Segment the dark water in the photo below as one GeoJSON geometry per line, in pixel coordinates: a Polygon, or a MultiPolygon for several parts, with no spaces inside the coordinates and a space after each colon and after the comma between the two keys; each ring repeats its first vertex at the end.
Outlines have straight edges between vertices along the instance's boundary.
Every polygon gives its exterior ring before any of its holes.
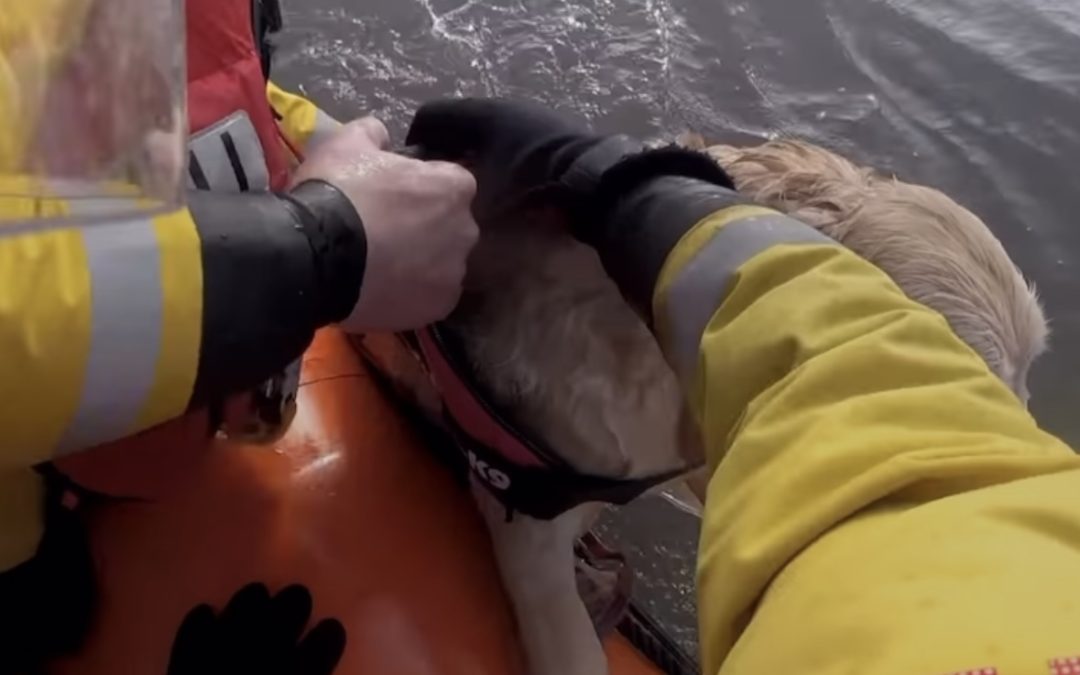
{"type": "MultiPolygon", "coordinates": [[[[1034,368],[1032,409],[1043,425],[1080,448],[1080,174],[1080,2],[1073,0],[292,0],[285,0],[289,28],[278,62],[278,80],[301,89],[341,119],[375,112],[400,136],[419,102],[444,95],[527,95],[588,118],[599,129],[656,137],[694,128],[712,139],[752,142],[776,135],[795,135],[826,145],[858,161],[941,189],[979,214],[999,236],[1027,276],[1037,284],[1053,323],[1053,351],[1034,368]]],[[[684,561],[692,555],[692,527],[654,506],[622,515],[618,531],[645,571],[643,593],[688,644],[692,644],[692,606],[682,601],[688,580],[684,561]],[[682,547],[665,540],[678,531],[682,547]]]]}

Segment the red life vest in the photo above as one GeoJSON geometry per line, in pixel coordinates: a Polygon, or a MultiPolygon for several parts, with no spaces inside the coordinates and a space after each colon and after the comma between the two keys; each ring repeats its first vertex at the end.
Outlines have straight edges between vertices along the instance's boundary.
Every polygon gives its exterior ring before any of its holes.
{"type": "MultiPolygon", "coordinates": [[[[275,119],[267,94],[263,64],[252,21],[253,0],[186,0],[188,52],[188,98],[191,160],[196,158],[196,135],[241,112],[249,124],[247,137],[262,150],[256,159],[269,183],[252,184],[252,189],[286,190],[294,157],[275,119]]],[[[221,425],[221,419],[212,421],[206,410],[189,413],[172,421],[86,452],[69,455],[57,461],[56,466],[76,484],[91,491],[120,498],[157,499],[174,491],[210,451],[213,441],[206,432],[212,424],[221,425]]],[[[221,403],[224,409],[214,412],[226,420],[249,421],[253,404],[251,395],[237,395],[221,403]]],[[[236,154],[252,160],[241,145],[236,154]]],[[[237,189],[236,182],[222,190],[237,189]]]]}
{"type": "Polygon", "coordinates": [[[191,134],[195,134],[240,111],[246,112],[259,138],[266,160],[271,189],[285,189],[288,180],[289,164],[287,152],[267,98],[265,77],[260,56],[260,49],[253,29],[252,0],[186,0],[188,85],[188,114],[191,134]]]}

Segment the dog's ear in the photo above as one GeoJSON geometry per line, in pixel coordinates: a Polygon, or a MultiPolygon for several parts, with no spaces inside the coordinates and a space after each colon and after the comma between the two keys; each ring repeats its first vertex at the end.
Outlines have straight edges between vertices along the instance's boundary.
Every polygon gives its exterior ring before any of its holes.
{"type": "Polygon", "coordinates": [[[675,144],[683,148],[702,151],[707,149],[707,143],[702,135],[693,131],[684,131],[676,137],[675,144]]]}

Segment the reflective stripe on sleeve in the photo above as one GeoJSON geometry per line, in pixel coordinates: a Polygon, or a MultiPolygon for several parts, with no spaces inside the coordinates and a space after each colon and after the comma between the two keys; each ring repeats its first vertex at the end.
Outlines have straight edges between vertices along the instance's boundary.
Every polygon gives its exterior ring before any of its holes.
{"type": "MultiPolygon", "coordinates": [[[[136,219],[115,224],[96,225],[82,230],[91,287],[91,326],[90,345],[79,406],[57,448],[57,454],[62,455],[121,437],[134,427],[141,408],[153,385],[161,341],[162,321],[162,295],[160,261],[157,239],[151,219],[136,219]]],[[[71,203],[72,216],[89,215],[97,209],[109,209],[113,199],[71,203]]]]}
{"type": "Polygon", "coordinates": [[[722,303],[741,266],[754,257],[775,245],[784,244],[837,244],[832,240],[805,224],[774,211],[756,206],[734,206],[712,214],[684,236],[664,265],[657,286],[654,303],[656,329],[670,361],[684,383],[691,383],[698,362],[701,339],[710,320],[722,303]]]}
{"type": "MultiPolygon", "coordinates": [[[[59,456],[129,435],[182,414],[190,401],[198,366],[202,315],[202,278],[200,240],[189,212],[184,210],[167,215],[84,228],[83,235],[91,288],[91,324],[89,349],[79,405],[55,452],[59,456]]],[[[72,213],[90,215],[95,209],[109,209],[113,199],[71,204],[72,213]]]]}
{"type": "Polygon", "coordinates": [[[142,406],[134,430],[147,428],[182,414],[188,407],[197,375],[201,342],[203,303],[203,280],[201,244],[197,229],[190,213],[187,209],[155,218],[154,226],[160,257],[160,286],[163,305],[161,341],[153,386],[142,406]]]}

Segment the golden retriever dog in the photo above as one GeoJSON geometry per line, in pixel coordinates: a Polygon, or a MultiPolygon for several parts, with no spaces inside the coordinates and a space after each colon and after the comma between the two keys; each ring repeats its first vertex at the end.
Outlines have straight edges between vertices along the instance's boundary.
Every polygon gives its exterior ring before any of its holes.
{"type": "MultiPolygon", "coordinates": [[[[1027,379],[1033,360],[1047,349],[1048,324],[1034,292],[988,228],[975,215],[935,189],[906,183],[857,166],[819,147],[796,141],[776,141],[754,149],[713,146],[706,151],[728,170],[740,191],[758,202],[784,212],[830,236],[885,271],[909,297],[942,313],[953,329],[1026,404],[1029,397],[1027,379]]],[[[700,145],[700,139],[683,137],[689,145],[700,145]]]]}
{"type": "MultiPolygon", "coordinates": [[[[693,469],[704,460],[690,424],[686,424],[680,387],[645,326],[623,301],[594,254],[541,214],[512,222],[482,223],[481,241],[472,261],[462,305],[448,323],[462,338],[478,378],[521,427],[548,444],[578,471],[610,477],[643,477],[678,468],[693,469]]],[[[785,140],[745,149],[723,146],[705,147],[700,138],[684,137],[680,143],[707,151],[730,173],[740,190],[749,197],[806,222],[881,268],[912,298],[941,312],[955,331],[1023,401],[1027,399],[1026,378],[1032,362],[1047,346],[1047,323],[1035,294],[984,222],[940,192],[876,173],[807,143],[785,140]]],[[[515,609],[530,675],[597,675],[607,672],[605,655],[575,586],[573,547],[575,539],[590,526],[598,508],[588,503],[547,522],[519,515],[507,522],[505,511],[481,486],[473,490],[490,528],[501,575],[515,609]]]]}

